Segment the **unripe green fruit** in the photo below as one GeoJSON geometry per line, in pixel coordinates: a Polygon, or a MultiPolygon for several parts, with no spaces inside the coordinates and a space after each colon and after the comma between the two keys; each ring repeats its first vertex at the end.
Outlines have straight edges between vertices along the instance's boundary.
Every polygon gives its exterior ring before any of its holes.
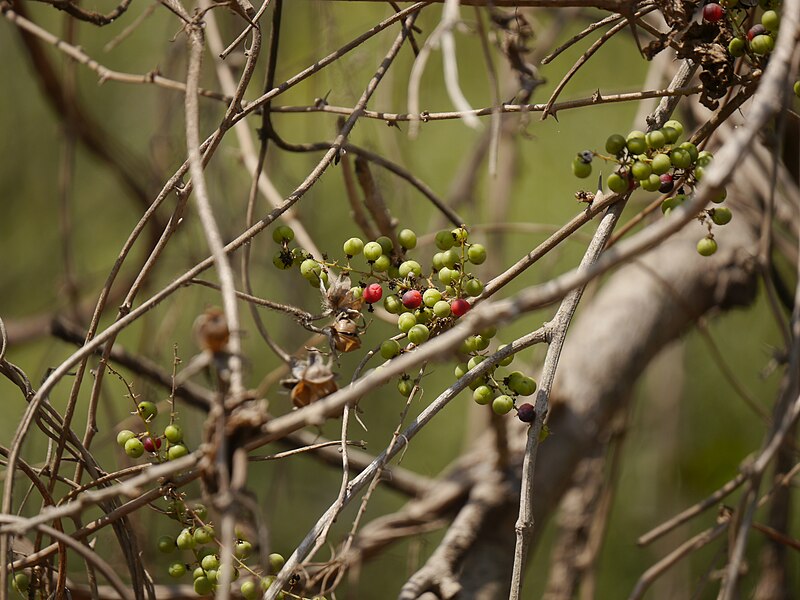
{"type": "Polygon", "coordinates": [[[176,444],[182,441],[183,437],[183,432],[180,426],[175,424],[171,424],[166,427],[164,431],[165,438],[172,444],[176,444]]]}
{"type": "Polygon", "coordinates": [[[402,247],[408,250],[416,247],[417,243],[417,237],[414,231],[407,229],[402,229],[398,234],[398,241],[402,247]]]}
{"type": "Polygon", "coordinates": [[[397,296],[391,295],[385,298],[383,302],[384,308],[391,314],[398,314],[403,311],[403,306],[401,300],[397,296]]]}
{"type": "Polygon", "coordinates": [[[468,232],[464,227],[459,227],[452,230],[451,233],[455,242],[460,244],[467,241],[468,237],[468,232]]]}
{"type": "Polygon", "coordinates": [[[396,340],[390,339],[385,341],[381,344],[380,351],[380,356],[386,360],[390,360],[400,354],[401,350],[400,344],[396,340]]]}
{"type": "Polygon", "coordinates": [[[438,302],[442,299],[442,294],[438,289],[434,288],[428,288],[423,294],[423,302],[425,306],[432,308],[438,302]]]}
{"type": "Polygon", "coordinates": [[[657,149],[663,147],[666,143],[666,138],[663,133],[663,132],[659,130],[655,130],[650,132],[646,134],[646,139],[648,147],[652,149],[657,149]]]}
{"type": "Polygon", "coordinates": [[[773,10],[767,10],[762,14],[761,18],[761,22],[767,30],[771,32],[775,32],[778,30],[780,23],[780,18],[777,12],[773,10]]]}
{"type": "Polygon", "coordinates": [[[192,511],[195,517],[201,521],[205,521],[207,519],[208,513],[206,506],[203,504],[198,503],[192,507],[192,511]]]}
{"type": "Polygon", "coordinates": [[[728,52],[732,57],[737,58],[743,56],[746,52],[746,43],[744,39],[739,37],[735,37],[731,39],[728,45],[728,52]]]}
{"type": "Polygon", "coordinates": [[[404,333],[407,333],[413,326],[417,324],[416,316],[412,313],[405,313],[398,316],[398,329],[404,333]]]}
{"type": "Polygon", "coordinates": [[[14,574],[13,581],[13,587],[21,593],[24,594],[28,591],[30,584],[30,579],[28,575],[24,572],[19,572],[14,574]]]}
{"type": "Polygon", "coordinates": [[[793,90],[795,94],[799,99],[800,97],[800,80],[795,82],[793,86],[793,90]]]}
{"type": "Polygon", "coordinates": [[[243,560],[249,557],[252,553],[253,549],[252,545],[249,541],[243,540],[237,543],[234,548],[234,556],[240,560],[243,560]]]}
{"type": "Polygon", "coordinates": [[[170,565],[168,569],[169,575],[174,578],[179,578],[185,575],[187,570],[185,564],[179,562],[175,562],[170,565]]]}
{"type": "Polygon", "coordinates": [[[164,535],[159,538],[157,545],[160,552],[167,554],[174,552],[176,547],[174,538],[168,535],[164,535]]]}
{"type": "Polygon", "coordinates": [[[417,261],[409,260],[402,263],[399,268],[399,273],[400,277],[408,277],[411,273],[418,278],[421,274],[421,265],[417,261]]]}
{"type": "Polygon", "coordinates": [[[459,379],[464,376],[469,369],[466,363],[460,363],[455,366],[454,373],[455,377],[459,379]]]}
{"type": "Polygon", "coordinates": [[[295,235],[293,231],[289,226],[282,225],[275,228],[272,233],[272,238],[274,242],[279,244],[291,242],[294,239],[295,235]]]}
{"type": "Polygon", "coordinates": [[[193,584],[194,590],[198,595],[207,595],[211,593],[213,589],[213,584],[207,577],[203,576],[195,579],[193,584]]]}
{"type": "Polygon", "coordinates": [[[352,237],[345,241],[343,245],[343,250],[346,255],[351,256],[355,256],[361,254],[364,248],[364,242],[360,238],[356,237],[352,237]]]}
{"type": "Polygon", "coordinates": [[[499,415],[504,415],[510,412],[513,408],[514,404],[513,400],[510,396],[506,395],[501,395],[492,400],[492,411],[499,415]]]}
{"type": "Polygon", "coordinates": [[[652,173],[648,178],[640,181],[641,188],[645,190],[650,192],[654,192],[659,190],[661,186],[661,181],[659,175],[652,173]]]}
{"type": "Polygon", "coordinates": [[[463,288],[465,292],[468,296],[474,297],[478,296],[483,292],[484,286],[482,282],[476,278],[470,278],[463,283],[463,288]]]}
{"type": "Polygon", "coordinates": [[[686,169],[690,167],[692,163],[692,161],[690,153],[684,149],[680,148],[676,148],[671,151],[670,156],[671,161],[674,166],[679,169],[686,169]]]}
{"type": "Polygon", "coordinates": [[[479,333],[483,338],[489,339],[494,338],[497,333],[497,328],[493,326],[489,326],[481,330],[479,333]]]}
{"type": "Polygon", "coordinates": [[[393,242],[389,237],[385,236],[381,236],[376,239],[376,242],[380,245],[382,249],[382,253],[385,254],[390,255],[394,248],[393,242]]]}
{"type": "Polygon", "coordinates": [[[219,565],[219,560],[217,556],[213,554],[210,554],[203,557],[201,561],[201,565],[204,570],[209,571],[214,569],[218,569],[219,565]]]}
{"type": "Polygon", "coordinates": [[[409,378],[403,378],[398,381],[397,388],[399,393],[404,397],[408,397],[413,390],[414,384],[409,378]]]}
{"type": "Polygon", "coordinates": [[[670,159],[668,155],[663,153],[658,153],[653,156],[651,163],[652,172],[657,175],[660,175],[666,173],[671,169],[672,165],[670,159]]]}
{"type": "Polygon", "coordinates": [[[263,591],[266,591],[274,582],[276,578],[273,576],[268,576],[261,579],[261,587],[263,591]]]}
{"type": "Polygon", "coordinates": [[[285,558],[281,554],[277,553],[271,553],[269,556],[269,565],[271,573],[276,574],[282,569],[285,563],[285,558]]]}
{"type": "Polygon", "coordinates": [[[485,356],[478,355],[470,358],[467,364],[468,369],[471,370],[477,366],[485,360],[485,356]]]}
{"type": "Polygon", "coordinates": [[[205,571],[199,566],[193,570],[192,576],[194,580],[201,577],[205,577],[205,571]]]}
{"type": "MultiPolygon", "coordinates": [[[[500,366],[507,366],[509,365],[513,362],[515,354],[512,354],[502,360],[497,364],[500,366]]],[[[498,350],[501,350],[507,346],[507,344],[506,344],[499,346],[498,350]]]]}
{"type": "Polygon", "coordinates": [[[607,152],[613,155],[619,154],[626,146],[626,140],[622,135],[618,134],[613,134],[608,137],[605,144],[605,148],[607,152]]]}
{"type": "Polygon", "coordinates": [[[309,258],[302,261],[300,268],[300,272],[303,277],[309,281],[318,281],[323,268],[313,259],[309,258]]]}
{"type": "Polygon", "coordinates": [[[770,53],[774,48],[774,40],[770,35],[762,34],[754,37],[750,42],[750,47],[753,52],[758,55],[763,56],[770,53]]]}
{"type": "Polygon", "coordinates": [[[430,336],[430,331],[425,325],[417,324],[410,328],[407,334],[408,340],[415,345],[419,345],[423,343],[428,340],[430,336]]]}
{"type": "Polygon", "coordinates": [[[475,346],[477,351],[481,351],[485,350],[489,347],[490,343],[490,339],[485,337],[481,335],[474,336],[475,340],[475,346]]]}
{"type": "Polygon", "coordinates": [[[652,173],[652,169],[651,165],[645,162],[641,161],[637,161],[633,163],[631,170],[632,175],[638,180],[647,179],[652,173]]]}
{"type": "Polygon", "coordinates": [[[584,163],[581,159],[576,157],[572,162],[572,171],[575,176],[579,178],[586,178],[590,176],[592,171],[592,167],[591,163],[584,163]]]}
{"type": "Polygon", "coordinates": [[[696,161],[699,157],[699,152],[695,144],[687,141],[680,144],[680,148],[687,151],[690,155],[692,162],[696,161]]]}
{"type": "Polygon", "coordinates": [[[459,252],[454,249],[450,249],[443,253],[442,260],[444,268],[453,269],[460,261],[461,257],[459,252]]]}
{"type": "MultiPolygon", "coordinates": [[[[675,120],[668,120],[664,125],[664,127],[669,127],[675,130],[677,137],[675,138],[675,142],[683,134],[684,130],[683,125],[679,121],[675,120]]],[[[669,143],[675,143],[674,142],[669,143]]],[[[663,132],[663,127],[662,130],[663,132]]]]}
{"type": "Polygon", "coordinates": [[[256,583],[252,580],[245,580],[241,585],[240,590],[245,600],[256,600],[260,595],[256,583]]]}
{"type": "Polygon", "coordinates": [[[190,550],[195,547],[196,543],[192,534],[188,529],[183,529],[176,539],[176,544],[179,549],[184,550],[190,550]]]}
{"type": "Polygon", "coordinates": [[[506,379],[508,387],[516,394],[527,396],[533,394],[536,389],[536,382],[531,378],[519,371],[514,371],[506,379]]]}
{"type": "Polygon", "coordinates": [[[374,271],[379,272],[384,272],[388,271],[391,265],[391,260],[388,255],[382,253],[373,263],[373,267],[374,271]]]}
{"type": "Polygon", "coordinates": [[[705,256],[710,256],[714,254],[717,250],[717,244],[713,238],[703,238],[698,242],[697,247],[697,251],[700,255],[705,256]]]}
{"type": "Polygon", "coordinates": [[[680,136],[680,134],[677,130],[672,127],[666,125],[659,130],[664,134],[667,144],[672,144],[676,142],[680,136]]]}
{"type": "Polygon", "coordinates": [[[439,250],[445,251],[451,248],[455,245],[455,240],[453,234],[449,231],[444,230],[437,232],[435,238],[435,244],[439,250]]]}
{"type": "Polygon", "coordinates": [[[444,300],[442,300],[437,302],[433,307],[433,312],[437,317],[441,318],[445,318],[451,315],[451,310],[450,303],[444,300]]]}
{"type": "Polygon", "coordinates": [[[363,253],[365,258],[369,261],[374,261],[380,257],[383,253],[383,249],[379,243],[374,241],[372,241],[365,244],[363,248],[363,253]]]}
{"type": "Polygon", "coordinates": [[[731,221],[732,217],[732,213],[730,209],[726,207],[717,207],[709,210],[709,213],[713,222],[717,225],[721,226],[725,225],[731,221]]]}
{"type": "Polygon", "coordinates": [[[467,257],[470,262],[476,265],[482,264],[486,260],[487,256],[487,252],[484,246],[480,244],[472,244],[469,248],[467,252],[467,257]]]}
{"type": "Polygon", "coordinates": [[[634,130],[629,133],[626,139],[626,145],[629,152],[631,154],[637,155],[646,152],[647,146],[646,138],[644,132],[634,130]]]}
{"type": "Polygon", "coordinates": [[[627,192],[629,186],[628,181],[615,172],[609,175],[607,183],[610,190],[615,193],[620,194],[627,192]]]}
{"type": "Polygon", "coordinates": [[[489,387],[485,385],[481,385],[473,391],[473,399],[477,404],[482,405],[486,405],[490,403],[494,398],[494,394],[493,390],[489,387]]]}
{"type": "Polygon", "coordinates": [[[141,440],[137,438],[130,438],[125,444],[124,448],[126,455],[133,459],[138,458],[142,456],[144,452],[144,446],[141,440]]]}
{"type": "Polygon", "coordinates": [[[443,259],[444,255],[443,252],[438,252],[433,255],[432,260],[432,266],[434,270],[439,271],[443,266],[443,259]]]}
{"type": "Polygon", "coordinates": [[[185,456],[189,454],[188,448],[182,444],[176,444],[170,446],[168,450],[167,455],[169,460],[176,460],[185,456]]]}
{"type": "Polygon", "coordinates": [[[439,280],[442,284],[447,285],[451,283],[454,279],[458,277],[458,271],[443,266],[438,272],[437,276],[439,280]]]}
{"type": "Polygon", "coordinates": [[[135,437],[135,433],[129,430],[121,430],[117,435],[116,441],[120,446],[124,448],[127,441],[135,437]]]}
{"type": "Polygon", "coordinates": [[[146,421],[144,422],[149,422],[157,416],[158,412],[157,406],[153,402],[147,401],[143,401],[138,404],[137,408],[139,416],[146,421]]]}
{"type": "Polygon", "coordinates": [[[194,539],[196,543],[202,545],[206,544],[210,544],[213,540],[213,529],[210,525],[206,525],[196,529],[194,533],[194,539]]]}

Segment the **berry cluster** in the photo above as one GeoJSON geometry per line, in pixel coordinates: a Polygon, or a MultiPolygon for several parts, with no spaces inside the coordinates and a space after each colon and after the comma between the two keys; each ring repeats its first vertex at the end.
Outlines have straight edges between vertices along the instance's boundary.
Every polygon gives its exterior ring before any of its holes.
{"type": "Polygon", "coordinates": [[[146,452],[153,456],[159,463],[165,460],[175,460],[187,455],[189,451],[183,440],[183,432],[181,427],[173,422],[167,425],[161,435],[154,435],[151,430],[151,426],[158,413],[155,403],[148,401],[143,401],[138,404],[136,413],[141,419],[145,428],[144,432],[137,434],[130,430],[123,430],[118,433],[116,440],[119,446],[123,448],[127,456],[134,459],[139,458],[146,452]],[[166,440],[167,444],[162,452],[162,440],[166,440]]]}
{"type": "Polygon", "coordinates": [[[713,2],[706,5],[703,10],[703,17],[706,22],[715,23],[725,20],[736,34],[728,43],[728,51],[731,56],[737,58],[745,56],[754,63],[771,53],[774,48],[775,40],[780,24],[780,17],[777,11],[772,9],[765,1],[762,7],[764,9],[759,22],[752,25],[745,29],[747,23],[752,23],[755,16],[754,11],[756,3],[749,0],[725,0],[725,7],[713,2]]]}
{"type": "MultiPolygon", "coordinates": [[[[629,132],[627,136],[613,134],[607,138],[605,148],[608,156],[588,150],[580,151],[573,160],[573,172],[577,177],[586,178],[591,174],[593,158],[597,157],[617,165],[614,171],[607,179],[607,185],[612,192],[622,194],[633,190],[638,187],[648,192],[659,192],[668,196],[661,203],[662,212],[666,215],[686,201],[689,193],[703,177],[705,168],[711,163],[713,156],[709,151],[701,151],[690,141],[678,142],[683,133],[683,125],[677,120],[666,121],[662,128],[646,133],[636,130],[629,132]]],[[[698,252],[704,256],[710,256],[718,249],[710,225],[724,225],[731,221],[732,213],[727,207],[716,207],[706,211],[698,218],[708,226],[708,235],[698,243],[698,252]]],[[[726,194],[724,190],[713,202],[720,203],[725,200],[726,194]]]]}

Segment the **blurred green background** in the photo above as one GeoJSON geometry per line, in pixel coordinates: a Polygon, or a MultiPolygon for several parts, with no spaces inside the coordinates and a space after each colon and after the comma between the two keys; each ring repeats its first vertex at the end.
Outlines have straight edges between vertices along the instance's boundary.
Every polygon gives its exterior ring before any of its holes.
{"type": "MultiPolygon", "coordinates": [[[[759,444],[763,430],[714,363],[701,336],[692,333],[665,354],[642,379],[625,444],[619,488],[599,566],[599,598],[625,597],[641,573],[675,544],[714,522],[712,511],[652,548],[636,549],[635,538],[732,477],[740,461],[759,444]]],[[[68,313],[58,180],[64,130],[45,101],[13,24],[0,23],[0,109],[0,197],[4,206],[0,223],[0,315],[8,323],[47,313],[68,313]]],[[[558,226],[581,210],[573,195],[582,184],[571,175],[570,162],[576,150],[601,147],[608,134],[646,126],[633,121],[637,105],[621,104],[558,112],[558,121],[533,115],[523,135],[516,135],[517,165],[507,221],[558,226]]],[[[98,82],[95,74],[79,65],[76,71],[80,100],[117,140],[166,179],[185,157],[182,95],[153,86],[98,82]]],[[[141,209],[100,162],[79,145],[69,203],[72,266],[82,301],[93,301],[141,209]]],[[[251,466],[253,490],[262,502],[275,550],[289,553],[336,496],[341,473],[303,456],[251,466]]],[[[416,141],[409,139],[405,122],[397,128],[376,120],[360,119],[350,140],[402,164],[444,198],[462,162],[482,134],[456,120],[424,124],[416,141]]],[[[391,12],[381,4],[293,0],[285,6],[277,81],[282,81],[364,31],[391,12]]],[[[76,43],[108,68],[140,74],[157,68],[166,76],[183,81],[185,40],[174,17],[161,7],[111,52],[103,48],[148,7],[135,3],[124,17],[106,28],[78,27],[76,43]]],[[[715,318],[710,329],[726,360],[750,392],[768,407],[777,389],[778,375],[760,376],[780,338],[759,297],[756,307],[715,318]]],[[[191,339],[191,322],[206,306],[221,303],[215,291],[194,287],[180,290],[120,336],[119,342],[170,369],[174,343],[184,363],[197,351],[191,339]]],[[[327,94],[331,105],[353,106],[398,31],[394,25],[323,71],[276,99],[278,105],[308,105],[327,94]]],[[[402,466],[433,478],[466,448],[485,425],[485,415],[464,393],[437,417],[404,454],[402,466]]],[[[648,65],[625,32],[611,40],[568,85],[561,99],[641,89],[648,65]]],[[[297,214],[322,249],[338,257],[343,239],[359,233],[352,224],[339,167],[332,167],[297,206],[297,214]]],[[[358,586],[345,586],[339,597],[369,599],[390,598],[435,547],[442,535],[429,535],[394,547],[364,566],[358,586]]],[[[242,231],[250,177],[242,167],[235,135],[229,134],[206,172],[215,212],[226,239],[242,231]]],[[[273,241],[263,234],[252,243],[254,293],[316,311],[319,299],[295,272],[278,272],[272,265],[273,241]]],[[[156,291],[207,254],[207,245],[192,209],[139,300],[156,291]]],[[[440,222],[421,194],[384,170],[372,169],[392,213],[420,235],[438,229],[440,222]]],[[[351,438],[364,439],[375,454],[388,443],[404,400],[390,388],[361,400],[366,431],[353,424],[351,438]]],[[[108,471],[129,462],[110,441],[131,410],[122,382],[107,376],[99,414],[99,434],[94,447],[111,449],[103,462],[108,471]]],[[[492,105],[486,66],[477,36],[468,31],[456,34],[462,89],[474,107],[492,105]]],[[[63,342],[43,338],[9,348],[7,358],[24,369],[35,384],[75,349],[63,342]]],[[[336,115],[275,114],[275,128],[293,143],[330,140],[336,130],[336,115]]],[[[406,88],[414,56],[404,47],[369,106],[372,110],[407,111],[406,88]]],[[[322,154],[290,154],[270,147],[267,172],[284,197],[300,183],[322,154]]],[[[716,543],[698,554],[655,587],[650,597],[688,597],[720,548],[716,543]]],[[[577,265],[585,244],[579,239],[564,245],[506,288],[506,295],[577,265]]],[[[254,387],[277,366],[242,305],[248,385],[254,387]]],[[[497,186],[484,161],[472,204],[458,208],[469,225],[494,222],[497,186]]],[[[422,81],[420,107],[432,111],[453,109],[444,87],[440,51],[433,51],[422,81]]],[[[507,233],[488,263],[506,267],[546,237],[546,233],[507,233]]],[[[548,82],[537,90],[533,102],[544,102],[560,78],[590,43],[585,40],[540,70],[548,82]]],[[[308,334],[289,320],[265,310],[261,313],[278,342],[291,351],[301,346],[308,334]]],[[[530,566],[525,598],[539,597],[545,583],[551,524],[530,566]]],[[[6,412],[0,434],[8,444],[24,406],[17,389],[2,379],[0,386],[6,412]]],[[[452,366],[438,363],[425,380],[425,395],[412,406],[415,414],[452,381],[452,366]]],[[[173,534],[171,521],[149,513],[136,518],[144,547],[155,549],[154,531],[173,534]]],[[[26,5],[36,23],[63,36],[64,15],[44,5],[26,5]]],[[[402,506],[404,497],[380,488],[369,505],[368,519],[402,506]]],[[[552,310],[530,314],[499,334],[504,343],[542,324],[552,310]]],[[[202,100],[202,134],[211,133],[225,108],[213,100],[202,100]]],[[[183,406],[180,417],[190,442],[198,442],[204,416],[183,406]]],[[[36,466],[44,458],[45,438],[33,433],[26,443],[24,457],[36,466]]],[[[420,43],[436,27],[442,9],[431,6],[418,20],[420,43]]],[[[267,392],[272,413],[290,411],[290,399],[277,385],[267,392]]],[[[363,340],[368,348],[394,332],[391,326],[375,320],[363,340]]],[[[123,270],[121,281],[135,274],[148,248],[140,241],[123,270]]],[[[162,401],[166,394],[143,379],[130,376],[137,394],[162,401]]],[[[516,364],[537,372],[544,350],[537,347],[518,356],[516,364]]],[[[216,10],[226,41],[242,28],[235,16],[216,10]]],[[[548,11],[532,11],[537,38],[553,25],[548,11]]],[[[83,433],[90,378],[84,385],[74,428],[83,433]]],[[[356,507],[351,507],[338,521],[330,540],[337,542],[348,528],[356,507]]],[[[50,400],[62,410],[72,381],[69,377],[56,388],[50,400]]],[[[566,39],[599,15],[593,12],[574,19],[561,38],[566,39]]],[[[210,54],[206,56],[203,85],[217,90],[210,54]]],[[[360,354],[343,358],[340,381],[346,381],[360,354]]],[[[261,65],[246,97],[253,99],[264,84],[261,65]]],[[[477,228],[473,238],[493,248],[493,239],[477,228]]],[[[336,437],[339,420],[322,427],[324,435],[336,437]]],[[[157,579],[166,580],[162,564],[148,563],[157,579]]],[[[471,8],[461,9],[469,30],[476,20],[471,8]]],[[[48,47],[49,56],[61,72],[64,58],[48,47]]],[[[424,264],[432,252],[428,246],[415,252],[424,264]]],[[[166,218],[175,200],[170,197],[160,215],[166,218]]],[[[715,597],[713,583],[697,598],[715,597]]],[[[261,123],[255,115],[248,122],[253,132],[261,123]]],[[[36,501],[30,500],[24,512],[37,512],[36,501]]],[[[115,315],[112,307],[102,323],[108,325],[115,315]]],[[[262,197],[257,214],[268,210],[262,197]]],[[[645,202],[634,199],[629,212],[645,202]]]]}

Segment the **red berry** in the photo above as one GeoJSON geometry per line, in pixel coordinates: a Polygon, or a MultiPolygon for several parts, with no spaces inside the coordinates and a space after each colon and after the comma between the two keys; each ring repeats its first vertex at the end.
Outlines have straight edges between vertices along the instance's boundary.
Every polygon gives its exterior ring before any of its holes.
{"type": "Polygon", "coordinates": [[[703,17],[705,21],[713,23],[721,20],[724,15],[724,10],[719,4],[715,3],[708,3],[703,9],[703,17]]]}
{"type": "Polygon", "coordinates": [[[470,304],[464,299],[456,299],[451,302],[451,311],[454,316],[459,317],[465,314],[470,308],[470,304]]]}
{"type": "Polygon", "coordinates": [[[363,297],[366,302],[370,304],[377,302],[381,299],[382,295],[382,289],[379,283],[373,283],[366,287],[363,293],[363,297]]]}
{"type": "Polygon", "coordinates": [[[752,41],[753,38],[758,35],[766,34],[766,29],[761,23],[754,25],[749,29],[747,33],[747,37],[748,41],[752,41]]]}
{"type": "Polygon", "coordinates": [[[529,403],[524,403],[519,406],[517,414],[518,418],[523,422],[530,423],[535,419],[535,409],[533,405],[529,403]]]}
{"type": "Polygon", "coordinates": [[[660,176],[660,180],[661,182],[659,190],[662,193],[666,193],[670,192],[674,187],[674,183],[673,178],[670,174],[666,173],[660,176]]]}
{"type": "Polygon", "coordinates": [[[417,290],[409,290],[403,294],[402,299],[402,303],[404,307],[411,309],[415,309],[419,307],[422,303],[422,294],[417,290]]]}
{"type": "Polygon", "coordinates": [[[150,437],[145,437],[143,440],[144,449],[149,452],[154,453],[160,448],[162,443],[160,438],[156,438],[154,439],[150,437]]]}

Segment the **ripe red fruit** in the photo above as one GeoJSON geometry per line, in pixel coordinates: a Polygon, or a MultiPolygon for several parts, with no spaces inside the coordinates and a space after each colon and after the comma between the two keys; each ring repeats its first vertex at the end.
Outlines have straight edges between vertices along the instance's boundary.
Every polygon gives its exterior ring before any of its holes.
{"type": "Polygon", "coordinates": [[[523,422],[530,423],[535,419],[535,409],[533,405],[529,403],[524,403],[519,406],[517,415],[519,419],[523,422]]]}
{"type": "Polygon", "coordinates": [[[156,438],[154,439],[150,437],[145,437],[143,440],[143,444],[146,451],[154,453],[161,447],[162,442],[160,438],[156,438]]]}
{"type": "Polygon", "coordinates": [[[402,303],[404,307],[411,309],[415,309],[419,307],[422,303],[422,294],[417,290],[409,290],[403,294],[402,299],[402,303]]]}
{"type": "Polygon", "coordinates": [[[713,23],[721,20],[724,15],[724,10],[719,4],[715,3],[708,3],[703,9],[703,17],[705,21],[713,23]]]}
{"type": "Polygon", "coordinates": [[[459,317],[465,314],[470,308],[470,304],[464,299],[456,299],[451,302],[451,312],[454,316],[459,317]]]}
{"type": "Polygon", "coordinates": [[[766,34],[766,29],[761,23],[754,25],[749,29],[747,33],[747,37],[748,41],[752,41],[753,38],[758,35],[766,34]]]}
{"type": "Polygon", "coordinates": [[[366,287],[363,293],[363,297],[366,302],[370,304],[377,302],[381,299],[382,295],[382,289],[379,283],[373,283],[366,287]]]}
{"type": "Polygon", "coordinates": [[[666,173],[660,176],[661,183],[659,189],[660,193],[666,193],[670,192],[674,187],[674,183],[673,178],[670,174],[666,173]]]}

